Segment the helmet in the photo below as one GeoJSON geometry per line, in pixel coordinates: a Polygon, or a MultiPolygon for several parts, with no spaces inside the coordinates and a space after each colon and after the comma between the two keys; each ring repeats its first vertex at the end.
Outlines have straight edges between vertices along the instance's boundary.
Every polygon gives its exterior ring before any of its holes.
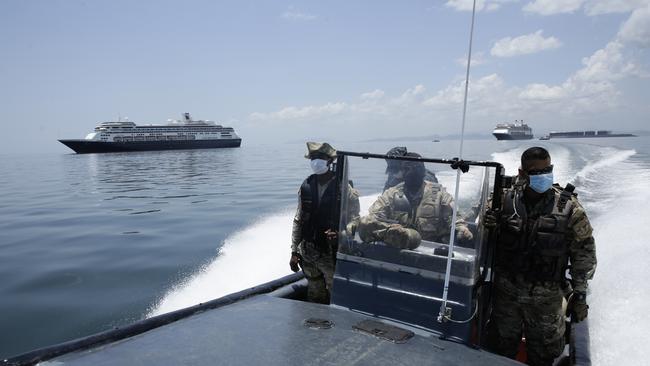
{"type": "MultiPolygon", "coordinates": [[[[400,170],[402,161],[390,159],[386,159],[387,166],[386,173],[392,172],[396,172],[400,170]]],[[[407,147],[394,147],[389,150],[386,154],[388,156],[397,156],[395,157],[404,156],[407,154],[407,147]]]]}

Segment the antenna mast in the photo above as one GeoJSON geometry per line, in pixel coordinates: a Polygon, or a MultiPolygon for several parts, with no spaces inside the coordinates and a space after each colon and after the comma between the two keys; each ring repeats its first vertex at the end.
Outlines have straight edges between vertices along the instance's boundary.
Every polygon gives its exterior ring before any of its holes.
{"type": "MultiPolygon", "coordinates": [[[[460,178],[462,172],[460,166],[456,168],[457,172],[454,199],[455,203],[453,207],[453,211],[451,223],[452,226],[450,232],[449,247],[443,292],[442,302],[437,320],[440,322],[451,320],[451,308],[447,307],[449,288],[449,283],[454,246],[455,232],[456,234],[455,225],[457,218],[457,212],[459,192],[460,178]]],[[[463,155],[464,137],[468,94],[469,78],[472,50],[474,26],[476,7],[476,0],[473,3],[471,23],[468,56],[466,68],[466,74],[463,105],[462,120],[461,135],[458,162],[461,162],[463,155]]]]}

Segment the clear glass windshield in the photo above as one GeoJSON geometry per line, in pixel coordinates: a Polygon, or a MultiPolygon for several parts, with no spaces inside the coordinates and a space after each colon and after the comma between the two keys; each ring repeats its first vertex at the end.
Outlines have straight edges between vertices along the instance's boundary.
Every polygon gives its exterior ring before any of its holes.
{"type": "MultiPolygon", "coordinates": [[[[451,254],[448,305],[451,309],[450,318],[456,320],[472,319],[476,309],[475,292],[481,273],[481,254],[485,239],[477,221],[485,207],[490,187],[490,167],[475,166],[461,176],[458,200],[453,199],[457,172],[448,164],[345,156],[341,178],[349,184],[342,184],[339,248],[332,300],[335,304],[435,330],[442,330],[442,324],[437,321],[442,299],[450,246],[453,231],[454,248],[451,254]],[[456,221],[452,217],[455,204],[458,208],[456,221]]],[[[467,341],[470,337],[470,325],[449,327],[446,335],[467,341]]]]}

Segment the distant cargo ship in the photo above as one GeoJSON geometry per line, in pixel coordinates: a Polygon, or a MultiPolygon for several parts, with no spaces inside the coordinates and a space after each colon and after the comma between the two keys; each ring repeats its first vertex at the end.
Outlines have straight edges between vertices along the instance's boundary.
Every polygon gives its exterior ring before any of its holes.
{"type": "Polygon", "coordinates": [[[525,140],[532,139],[533,137],[532,129],[528,125],[523,122],[523,120],[519,121],[516,120],[515,123],[511,123],[497,124],[493,131],[493,135],[499,140],[525,140]]]}
{"type": "Polygon", "coordinates": [[[90,133],[83,139],[58,140],[73,150],[77,153],[92,153],[138,151],[182,149],[197,149],[239,147],[241,143],[241,139],[231,127],[224,127],[211,121],[197,120],[192,120],[189,113],[184,113],[182,121],[172,121],[165,125],[143,125],[139,126],[132,122],[127,121],[109,122],[102,122],[90,133]]]}
{"type": "Polygon", "coordinates": [[[540,137],[540,140],[547,140],[553,138],[595,138],[618,137],[635,137],[638,135],[623,133],[612,133],[612,131],[606,130],[588,130],[586,131],[581,131],[559,132],[551,132],[547,135],[540,137]]]}

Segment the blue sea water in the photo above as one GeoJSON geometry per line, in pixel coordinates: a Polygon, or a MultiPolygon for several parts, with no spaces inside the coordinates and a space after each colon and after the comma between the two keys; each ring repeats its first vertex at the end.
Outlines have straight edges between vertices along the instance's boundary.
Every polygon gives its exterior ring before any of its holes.
{"type": "MultiPolygon", "coordinates": [[[[0,358],[76,338],[221,296],[287,274],[291,223],[299,185],[309,173],[304,144],[244,145],[239,149],[224,149],[78,155],[69,153],[49,154],[4,154],[0,158],[0,358]]],[[[650,237],[650,221],[646,211],[650,204],[650,137],[537,141],[466,140],[464,158],[501,161],[509,174],[515,174],[521,152],[531,145],[547,146],[554,160],[556,181],[562,184],[573,182],[595,228],[599,265],[590,293],[593,363],[607,366],[624,357],[630,365],[642,362],[641,346],[650,322],[644,315],[649,298],[650,250],[645,238],[650,237]]],[[[398,142],[426,156],[449,158],[458,155],[458,140],[438,142],[398,142]]],[[[385,153],[395,142],[337,143],[337,149],[385,153]]]]}

